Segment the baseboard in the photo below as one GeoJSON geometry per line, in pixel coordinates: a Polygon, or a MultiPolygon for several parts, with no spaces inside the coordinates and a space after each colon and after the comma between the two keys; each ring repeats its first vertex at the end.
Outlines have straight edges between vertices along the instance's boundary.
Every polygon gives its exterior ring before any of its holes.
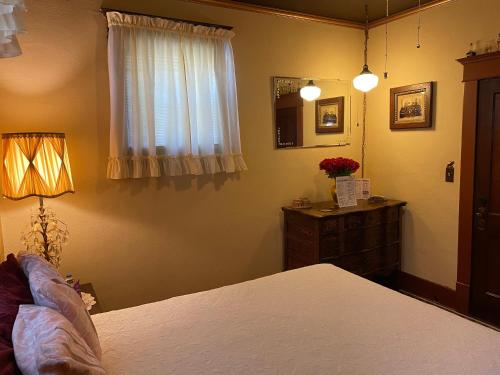
{"type": "Polygon", "coordinates": [[[456,286],[456,293],[457,311],[458,311],[463,314],[468,314],[469,310],[470,286],[467,284],[462,283],[457,281],[456,286]]]}
{"type": "Polygon", "coordinates": [[[415,276],[402,271],[399,272],[399,287],[401,290],[436,303],[451,309],[456,310],[457,306],[457,300],[456,291],[452,289],[415,276]]]}

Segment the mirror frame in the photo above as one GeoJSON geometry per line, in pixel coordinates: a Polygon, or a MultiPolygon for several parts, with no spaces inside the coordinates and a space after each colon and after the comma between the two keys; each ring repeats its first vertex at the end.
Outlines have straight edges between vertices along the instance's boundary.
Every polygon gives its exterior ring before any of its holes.
{"type": "Polygon", "coordinates": [[[305,78],[285,76],[271,76],[272,102],[273,119],[272,124],[273,129],[272,133],[273,139],[273,145],[275,150],[285,150],[304,149],[319,148],[342,147],[351,145],[352,127],[352,89],[350,80],[346,80],[338,78],[305,78]],[[278,86],[278,80],[286,80],[307,81],[312,80],[317,81],[327,81],[348,83],[348,95],[344,96],[349,100],[348,106],[344,106],[344,113],[348,111],[349,115],[349,123],[344,123],[344,132],[341,134],[345,134],[348,139],[335,143],[311,145],[283,147],[277,147],[277,138],[276,115],[276,94],[278,86]]]}

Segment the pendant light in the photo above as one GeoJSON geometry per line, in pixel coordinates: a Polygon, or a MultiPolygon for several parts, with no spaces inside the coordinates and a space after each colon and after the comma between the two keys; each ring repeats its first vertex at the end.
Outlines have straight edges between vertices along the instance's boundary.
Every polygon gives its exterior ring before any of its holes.
{"type": "Polygon", "coordinates": [[[300,90],[300,95],[304,100],[309,101],[313,101],[317,99],[321,94],[321,89],[317,86],[314,84],[313,80],[309,80],[308,84],[302,88],[300,90]]]}
{"type": "Polygon", "coordinates": [[[367,62],[368,36],[368,5],[369,4],[365,3],[365,14],[366,18],[365,31],[364,59],[364,64],[362,72],[358,76],[353,79],[353,84],[356,89],[365,93],[370,91],[378,85],[379,78],[369,70],[367,62]]]}

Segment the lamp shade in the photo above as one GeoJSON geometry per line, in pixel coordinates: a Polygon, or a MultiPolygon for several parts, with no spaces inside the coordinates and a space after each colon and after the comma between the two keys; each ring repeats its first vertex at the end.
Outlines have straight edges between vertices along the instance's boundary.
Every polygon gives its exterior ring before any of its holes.
{"type": "Polygon", "coordinates": [[[63,133],[8,133],[2,135],[2,143],[3,147],[2,164],[3,170],[2,177],[3,196],[16,201],[30,196],[47,197],[56,197],[68,192],[74,192],[73,184],[65,136],[63,133]]]}
{"type": "Polygon", "coordinates": [[[317,99],[321,94],[321,89],[317,86],[314,84],[313,80],[309,80],[308,84],[300,89],[300,96],[307,101],[312,101],[317,99]]]}
{"type": "Polygon", "coordinates": [[[369,70],[367,65],[364,65],[362,72],[357,76],[353,80],[353,85],[356,89],[365,93],[370,91],[378,85],[379,78],[369,70]]]}

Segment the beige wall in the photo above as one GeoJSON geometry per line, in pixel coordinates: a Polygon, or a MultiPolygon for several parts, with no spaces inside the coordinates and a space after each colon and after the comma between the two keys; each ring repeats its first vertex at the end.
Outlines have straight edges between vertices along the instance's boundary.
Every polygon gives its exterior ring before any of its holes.
{"type": "MultiPolygon", "coordinates": [[[[353,146],[338,148],[276,151],[272,147],[271,76],[313,76],[349,79],[359,71],[362,63],[362,33],[357,30],[246,12],[196,5],[181,1],[107,1],[105,5],[169,16],[232,25],[237,35],[233,41],[237,73],[242,145],[249,171],[238,176],[164,178],[135,181],[109,181],[104,178],[108,145],[108,122],[109,112],[106,55],[106,28],[104,19],[98,12],[100,0],[27,0],[26,33],[20,37],[24,53],[20,58],[0,59],[0,131],[64,131],[67,135],[77,193],[47,202],[70,227],[70,242],[65,248],[62,271],[72,273],[83,281],[92,281],[106,310],[123,307],[245,280],[280,271],[282,263],[281,207],[295,197],[305,195],[314,200],[328,199],[330,181],[319,172],[317,165],[322,158],[336,156],[359,157],[359,128],[353,126],[353,146]]],[[[16,202],[2,200],[0,204],[5,251],[18,251],[21,247],[19,237],[37,203],[34,198],[16,202]]],[[[353,121],[360,117],[358,107],[353,107],[353,121]]]]}
{"type": "MultiPolygon", "coordinates": [[[[381,81],[380,87],[368,94],[368,122],[367,149],[368,171],[376,193],[408,200],[408,212],[405,219],[403,269],[409,273],[455,289],[456,276],[460,153],[463,91],[462,76],[462,66],[454,60],[464,56],[470,42],[495,39],[499,30],[500,0],[456,0],[422,13],[421,48],[416,49],[416,36],[417,16],[412,16],[389,24],[389,79],[381,81]],[[436,81],[435,127],[431,130],[389,131],[389,88],[427,81],[436,81]],[[457,164],[455,183],[444,183],[445,165],[453,159],[457,164]]],[[[381,76],[384,69],[384,26],[371,30],[370,51],[370,68],[381,76]]]]}

